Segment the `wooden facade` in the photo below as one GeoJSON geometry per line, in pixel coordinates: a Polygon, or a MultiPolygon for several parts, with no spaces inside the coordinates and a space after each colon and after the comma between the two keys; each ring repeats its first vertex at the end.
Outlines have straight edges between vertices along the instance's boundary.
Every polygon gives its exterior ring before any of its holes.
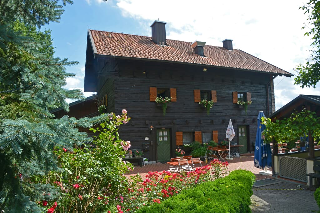
{"type": "Polygon", "coordinates": [[[133,119],[126,125],[122,125],[120,133],[122,139],[131,141],[133,149],[145,149],[145,156],[151,160],[157,160],[157,129],[168,129],[170,133],[170,156],[174,157],[176,147],[183,144],[183,133],[193,134],[193,140],[202,142],[202,134],[210,134],[212,139],[220,141],[225,139],[225,134],[229,119],[231,118],[237,135],[232,142],[238,142],[238,126],[245,127],[247,132],[247,152],[253,151],[257,125],[256,120],[259,111],[264,111],[267,115],[273,113],[274,109],[273,75],[266,73],[251,72],[244,70],[213,67],[208,67],[197,65],[146,60],[138,60],[109,57],[96,57],[95,66],[99,73],[97,90],[99,99],[103,99],[107,94],[107,112],[121,113],[121,109],[127,109],[129,116],[133,119]],[[168,89],[172,102],[168,104],[167,113],[163,115],[161,106],[155,103],[158,89],[168,89]],[[201,101],[200,91],[209,91],[211,98],[215,103],[208,116],[206,110],[197,102],[201,101]],[[245,93],[252,102],[247,111],[237,105],[237,93],[245,93]],[[202,69],[206,67],[206,73],[202,69]]]}

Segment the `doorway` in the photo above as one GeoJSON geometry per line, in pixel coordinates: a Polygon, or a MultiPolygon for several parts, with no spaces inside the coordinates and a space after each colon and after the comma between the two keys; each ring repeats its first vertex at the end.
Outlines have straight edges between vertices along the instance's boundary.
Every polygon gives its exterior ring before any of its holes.
{"type": "Polygon", "coordinates": [[[248,152],[248,145],[247,147],[248,141],[248,136],[247,134],[248,130],[247,132],[248,127],[244,125],[242,126],[238,126],[239,145],[243,145],[239,147],[239,150],[240,154],[243,154],[248,152]]]}
{"type": "Polygon", "coordinates": [[[160,162],[166,162],[170,161],[170,133],[169,129],[158,129],[157,132],[157,161],[160,162]]]}

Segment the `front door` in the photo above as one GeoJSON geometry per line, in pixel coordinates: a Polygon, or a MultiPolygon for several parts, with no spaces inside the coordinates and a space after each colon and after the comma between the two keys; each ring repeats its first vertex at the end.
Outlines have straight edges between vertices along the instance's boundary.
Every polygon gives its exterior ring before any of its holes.
{"type": "Polygon", "coordinates": [[[157,158],[158,162],[166,162],[170,161],[170,138],[169,129],[158,129],[157,132],[157,158]]]}
{"type": "Polygon", "coordinates": [[[247,126],[238,126],[239,140],[239,145],[243,145],[239,147],[240,154],[242,154],[247,153],[248,149],[247,151],[247,126]]]}

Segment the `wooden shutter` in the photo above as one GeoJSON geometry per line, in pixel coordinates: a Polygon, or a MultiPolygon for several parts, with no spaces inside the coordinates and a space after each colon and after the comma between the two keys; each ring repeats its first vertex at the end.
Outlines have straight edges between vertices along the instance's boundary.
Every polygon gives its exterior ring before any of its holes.
{"type": "Polygon", "coordinates": [[[176,102],[177,101],[176,92],[176,88],[170,88],[170,92],[171,102],[176,102]]]}
{"type": "Polygon", "coordinates": [[[183,144],[183,132],[176,132],[176,145],[178,146],[182,146],[183,144]]]}
{"type": "Polygon", "coordinates": [[[198,102],[197,103],[201,101],[201,99],[200,90],[194,90],[194,102],[198,102]]]}
{"type": "Polygon", "coordinates": [[[232,92],[233,98],[233,102],[235,105],[238,101],[238,92],[234,91],[236,92],[232,92]]]}
{"type": "Polygon", "coordinates": [[[107,95],[105,95],[105,98],[104,103],[105,101],[105,106],[108,106],[108,102],[107,95]]]}
{"type": "Polygon", "coordinates": [[[215,90],[211,90],[212,101],[215,103],[217,102],[217,94],[215,90]]]}
{"type": "Polygon", "coordinates": [[[155,101],[157,97],[157,88],[155,87],[150,87],[150,101],[155,101]]]}
{"type": "Polygon", "coordinates": [[[213,131],[213,142],[214,140],[217,144],[218,142],[218,131],[213,131]]]}
{"type": "Polygon", "coordinates": [[[251,101],[251,93],[247,92],[247,101],[251,101]]]}
{"type": "Polygon", "coordinates": [[[197,141],[201,143],[202,143],[202,135],[201,131],[195,131],[195,141],[197,141]]]}

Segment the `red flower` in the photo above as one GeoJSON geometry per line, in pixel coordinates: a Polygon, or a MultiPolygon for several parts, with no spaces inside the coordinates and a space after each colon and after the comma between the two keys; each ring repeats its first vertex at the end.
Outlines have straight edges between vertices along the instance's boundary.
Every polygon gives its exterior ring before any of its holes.
{"type": "Polygon", "coordinates": [[[42,205],[45,206],[47,206],[48,202],[46,201],[42,201],[42,205]]]}
{"type": "Polygon", "coordinates": [[[53,206],[49,209],[48,209],[47,213],[53,213],[54,212],[56,207],[57,207],[57,202],[55,202],[53,206]]]}
{"type": "Polygon", "coordinates": [[[154,199],[153,202],[158,203],[162,202],[159,200],[161,199],[154,199]]]}
{"type": "Polygon", "coordinates": [[[78,196],[80,200],[83,200],[83,197],[79,194],[78,196]]]}
{"type": "Polygon", "coordinates": [[[64,150],[62,151],[67,152],[67,149],[65,148],[62,149],[64,150]]]}
{"type": "Polygon", "coordinates": [[[76,189],[78,189],[80,187],[79,184],[75,184],[72,186],[76,189]]]}

